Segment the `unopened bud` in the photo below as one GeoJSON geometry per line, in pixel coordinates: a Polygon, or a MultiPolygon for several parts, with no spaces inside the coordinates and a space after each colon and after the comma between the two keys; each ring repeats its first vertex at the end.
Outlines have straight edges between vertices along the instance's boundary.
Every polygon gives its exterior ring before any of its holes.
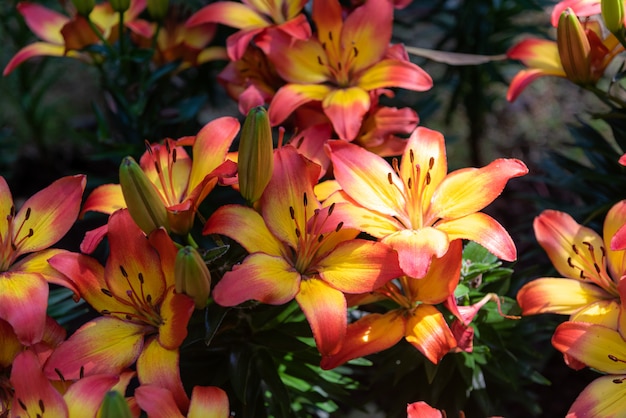
{"type": "Polygon", "coordinates": [[[130,0],[110,0],[109,4],[110,3],[111,7],[115,12],[122,13],[129,9],[130,7],[130,0]]]}
{"type": "Polygon", "coordinates": [[[186,246],[179,250],[175,261],[175,288],[177,293],[182,293],[191,297],[194,301],[196,309],[203,309],[207,304],[210,292],[211,278],[210,272],[205,262],[196,249],[190,246],[186,246]]]}
{"type": "Polygon", "coordinates": [[[614,34],[620,34],[624,27],[624,0],[601,0],[601,11],[603,19],[608,30],[614,34]]]}
{"type": "Polygon", "coordinates": [[[557,28],[557,42],[560,59],[564,70],[568,79],[577,84],[587,84],[592,81],[590,63],[590,53],[591,49],[589,41],[579,20],[572,10],[569,8],[561,14],[557,28]]]}
{"type": "Polygon", "coordinates": [[[273,169],[273,145],[271,128],[266,110],[262,107],[255,107],[249,111],[243,126],[239,144],[238,161],[238,173],[240,193],[250,203],[256,202],[261,196],[267,185],[270,180],[273,169]]]}
{"type": "Polygon", "coordinates": [[[127,157],[122,160],[119,172],[121,189],[129,212],[135,223],[147,234],[160,227],[164,227],[169,230],[167,211],[158,191],[148,178],[141,168],[132,157],[127,157]]]}
{"type": "Polygon", "coordinates": [[[100,410],[99,418],[132,418],[132,414],[129,406],[126,400],[121,393],[113,390],[111,390],[105,394],[100,410]]]}
{"type": "Polygon", "coordinates": [[[95,5],[95,0],[72,0],[72,2],[78,14],[85,17],[89,15],[93,9],[95,5]]]}
{"type": "Polygon", "coordinates": [[[169,6],[169,0],[147,0],[147,8],[149,13],[152,18],[156,20],[160,20],[164,18],[167,14],[169,6]]]}

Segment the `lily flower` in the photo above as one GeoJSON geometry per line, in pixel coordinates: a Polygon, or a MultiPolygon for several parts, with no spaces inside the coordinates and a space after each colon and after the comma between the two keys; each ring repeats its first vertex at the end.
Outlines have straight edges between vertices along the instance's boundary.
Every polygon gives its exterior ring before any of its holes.
{"type": "Polygon", "coordinates": [[[511,261],[516,258],[516,249],[511,237],[501,225],[491,217],[479,211],[488,205],[501,193],[509,179],[527,174],[528,170],[524,163],[516,159],[499,159],[482,168],[464,168],[448,174],[444,138],[441,133],[419,126],[409,137],[400,165],[395,158],[391,166],[382,158],[353,144],[342,141],[329,141],[326,146],[332,162],[335,177],[345,193],[356,205],[351,205],[352,214],[345,226],[361,229],[389,245],[398,252],[399,262],[405,274],[416,279],[426,276],[432,257],[441,258],[448,250],[449,243],[457,239],[469,239],[477,242],[501,259],[511,261]]]}
{"type": "Polygon", "coordinates": [[[426,276],[419,281],[404,276],[397,281],[390,281],[374,293],[396,303],[399,307],[382,314],[376,313],[366,315],[348,326],[346,336],[340,351],[332,355],[323,357],[321,364],[322,369],[332,369],[350,360],[385,350],[399,342],[403,337],[435,365],[457,345],[453,334],[441,312],[434,306],[447,300],[453,293],[459,281],[462,261],[462,240],[455,240],[450,245],[450,250],[441,258],[434,260],[426,276]]]}
{"type": "Polygon", "coordinates": [[[343,227],[346,203],[322,207],[316,198],[312,187],[317,183],[320,168],[302,157],[291,145],[275,150],[273,175],[260,200],[260,213],[249,207],[234,205],[222,206],[208,219],[202,234],[222,234],[234,239],[248,251],[249,255],[218,282],[212,293],[215,302],[223,306],[235,306],[250,299],[276,305],[287,303],[295,298],[309,322],[319,351],[324,355],[330,355],[338,351],[346,331],[347,321],[347,308],[344,293],[362,293],[372,291],[401,274],[395,253],[385,244],[356,238],[360,231],[343,227]]]}
{"type": "Polygon", "coordinates": [[[82,416],[97,416],[106,393],[111,390],[124,391],[134,373],[127,373],[121,376],[110,374],[95,375],[83,378],[71,384],[63,394],[59,392],[42,371],[40,360],[32,350],[26,350],[18,354],[14,361],[11,376],[11,382],[14,388],[14,402],[11,408],[11,417],[30,416],[48,416],[62,418],[82,416]]]}
{"type": "Polygon", "coordinates": [[[626,346],[626,342],[620,332],[610,327],[584,322],[575,322],[567,321],[558,326],[552,339],[553,346],[566,355],[606,375],[596,379],[587,386],[578,396],[570,408],[567,417],[572,418],[580,417],[591,418],[617,417],[621,415],[626,408],[626,346]]]}
{"type": "MultiPolygon", "coordinates": [[[[4,70],[3,75],[8,75],[18,66],[28,59],[39,56],[66,56],[90,60],[89,55],[79,51],[87,46],[101,43],[100,39],[83,16],[77,15],[69,17],[38,4],[29,2],[20,2],[16,7],[23,17],[28,27],[38,36],[41,41],[25,46],[10,60],[4,70]]],[[[119,23],[119,13],[114,12],[109,3],[103,3],[95,6],[88,17],[100,31],[103,38],[110,42],[114,40],[118,35],[116,28],[119,23]]],[[[124,12],[124,25],[133,31],[145,37],[150,36],[148,23],[138,18],[139,14],[145,9],[146,0],[132,0],[130,8],[124,12]]]]}
{"type": "MultiPolygon", "coordinates": [[[[232,161],[226,160],[228,150],[239,129],[239,122],[233,117],[221,117],[206,124],[195,137],[184,137],[177,140],[166,139],[163,144],[151,144],[138,162],[143,171],[154,189],[152,192],[159,196],[161,202],[144,202],[148,204],[160,205],[165,208],[167,217],[166,225],[159,225],[177,234],[186,235],[192,226],[195,218],[195,214],[200,204],[215,186],[221,177],[235,176],[236,166],[232,161]],[[183,146],[192,146],[192,159],[183,146]]],[[[120,186],[108,184],[96,188],[90,195],[84,205],[82,213],[92,210],[110,214],[119,209],[128,207],[120,186]]],[[[90,253],[106,231],[100,230],[100,235],[81,249],[90,253]]]]}
{"type": "Polygon", "coordinates": [[[253,42],[267,52],[267,40],[262,36],[272,29],[276,29],[295,39],[307,39],[311,34],[311,30],[305,15],[301,12],[308,0],[272,0],[268,1],[254,0],[242,0],[242,3],[231,1],[219,1],[205,6],[189,18],[186,25],[190,27],[208,23],[218,23],[238,29],[239,31],[228,37],[226,41],[228,55],[233,62],[242,58],[247,48],[253,42]]]}
{"type": "Polygon", "coordinates": [[[540,77],[551,76],[566,78],[578,84],[585,85],[594,85],[602,76],[607,66],[612,62],[613,58],[624,50],[616,37],[610,33],[605,35],[599,21],[587,21],[580,23],[574,13],[570,10],[564,12],[560,21],[557,42],[548,40],[531,38],[523,40],[511,48],[507,53],[508,58],[519,60],[528,68],[518,72],[511,82],[507,95],[507,100],[514,101],[525,88],[533,81],[540,77]]]}
{"type": "Polygon", "coordinates": [[[87,322],[55,350],[46,363],[44,370],[48,378],[76,379],[80,377],[106,373],[118,374],[136,361],[138,378],[142,384],[154,383],[166,387],[176,394],[177,400],[183,408],[188,401],[178,374],[178,349],[187,334],[187,323],[194,309],[194,301],[187,296],[175,292],[175,262],[177,251],[173,242],[164,229],[155,230],[147,239],[145,235],[133,221],[127,210],[122,209],[111,215],[108,222],[110,254],[104,267],[96,260],[86,255],[74,253],[59,254],[48,261],[54,268],[65,275],[70,283],[89,304],[103,316],[87,322]]]}
{"type": "Polygon", "coordinates": [[[353,11],[343,21],[341,4],[336,0],[314,0],[312,14],[317,30],[316,36],[306,40],[293,39],[286,36],[273,36],[268,54],[278,73],[288,83],[277,91],[269,107],[269,114],[272,125],[280,124],[299,107],[310,102],[321,103],[324,112],[331,122],[340,139],[350,141],[356,137],[360,130],[362,119],[371,107],[370,93],[382,89],[397,87],[424,92],[432,87],[432,79],[424,70],[409,61],[405,51],[403,58],[398,57],[397,51],[389,52],[393,20],[393,4],[387,0],[370,0],[353,11]]]}
{"type": "MultiPolygon", "coordinates": [[[[522,315],[549,313],[570,315],[570,320],[611,324],[617,323],[620,306],[620,280],[626,271],[626,250],[612,250],[609,243],[618,229],[626,223],[626,201],[621,201],[612,207],[607,214],[603,229],[603,238],[593,230],[579,224],[567,213],[547,209],[535,219],[533,225],[537,240],[546,252],[555,268],[564,277],[545,277],[534,280],[524,285],[517,294],[517,300],[522,309],[522,315]]],[[[626,330],[620,326],[620,330],[626,330]]]]}
{"type": "Polygon", "coordinates": [[[62,250],[48,249],[63,237],[73,225],[77,218],[86,181],[84,175],[63,177],[25,201],[19,210],[15,207],[11,193],[5,179],[0,176],[0,256],[0,319],[7,321],[14,329],[20,341],[25,345],[30,345],[38,342],[42,339],[45,325],[48,294],[48,282],[57,283],[61,281],[60,275],[49,266],[46,260],[62,250]]]}

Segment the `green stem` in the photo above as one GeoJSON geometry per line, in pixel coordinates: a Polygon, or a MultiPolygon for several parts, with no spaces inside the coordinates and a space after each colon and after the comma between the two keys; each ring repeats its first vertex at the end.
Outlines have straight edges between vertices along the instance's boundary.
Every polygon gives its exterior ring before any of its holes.
{"type": "Polygon", "coordinates": [[[85,17],[89,25],[92,30],[103,44],[111,55],[115,55],[115,52],[109,43],[104,37],[102,33],[99,29],[89,17],[85,17]]]}

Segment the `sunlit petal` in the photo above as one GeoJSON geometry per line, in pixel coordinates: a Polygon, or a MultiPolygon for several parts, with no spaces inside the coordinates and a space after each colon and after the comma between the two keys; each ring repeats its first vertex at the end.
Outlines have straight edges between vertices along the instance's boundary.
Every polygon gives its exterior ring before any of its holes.
{"type": "Polygon", "coordinates": [[[222,389],[212,386],[194,386],[191,397],[191,401],[187,418],[221,418],[229,416],[230,412],[229,407],[229,403],[227,395],[222,389]]]}
{"type": "Polygon", "coordinates": [[[159,328],[158,342],[167,349],[175,349],[179,347],[187,336],[187,325],[195,307],[193,299],[184,294],[179,294],[175,292],[174,286],[169,288],[161,305],[160,315],[163,323],[159,328]]]}
{"type": "Polygon", "coordinates": [[[248,28],[257,28],[269,26],[271,22],[267,21],[263,16],[256,11],[245,5],[240,3],[228,1],[219,1],[208,5],[199,10],[187,20],[186,25],[190,27],[206,23],[219,23],[239,29],[248,28]]]}
{"type": "Polygon", "coordinates": [[[42,276],[36,273],[5,272],[0,274],[0,318],[11,324],[22,344],[30,345],[40,341],[43,335],[46,318],[46,312],[48,296],[48,285],[42,276]]]}
{"type": "Polygon", "coordinates": [[[385,350],[395,345],[404,336],[405,330],[405,320],[399,311],[391,311],[384,314],[371,314],[367,315],[353,323],[348,325],[346,335],[340,351],[332,355],[323,357],[320,366],[324,369],[332,369],[350,360],[385,350]]]}
{"type": "Polygon", "coordinates": [[[431,263],[433,257],[441,258],[447,251],[449,243],[448,236],[443,232],[434,228],[429,227],[416,230],[406,229],[402,230],[383,238],[382,242],[387,244],[397,251],[400,265],[405,274],[413,278],[421,278],[425,276],[431,263]]]}
{"type": "Polygon", "coordinates": [[[91,416],[96,417],[105,395],[120,380],[118,376],[113,374],[98,374],[100,375],[88,376],[83,378],[72,384],[63,396],[68,408],[70,417],[91,416]]]}
{"type": "Polygon", "coordinates": [[[331,287],[322,280],[312,278],[310,279],[302,280],[300,284],[300,290],[296,296],[297,301],[305,315],[311,327],[318,350],[324,356],[332,355],[338,352],[345,336],[347,324],[347,309],[345,297],[341,292],[331,287]]]}
{"type": "Polygon", "coordinates": [[[553,76],[564,77],[566,76],[563,70],[550,72],[542,69],[536,69],[532,68],[523,70],[517,73],[511,81],[506,97],[508,101],[513,102],[521,94],[523,90],[535,80],[541,77],[548,76],[553,76]]]}
{"type": "Polygon", "coordinates": [[[144,385],[146,384],[140,386],[135,390],[134,395],[137,402],[141,409],[151,416],[162,418],[184,418],[180,411],[172,394],[169,390],[155,385],[144,385]]]}
{"type": "Polygon", "coordinates": [[[557,278],[541,278],[529,282],[522,287],[517,294],[517,300],[522,309],[522,315],[530,315],[544,313],[556,313],[569,315],[574,313],[589,304],[599,300],[607,300],[615,297],[595,285],[571,279],[557,278]]]}
{"type": "Polygon", "coordinates": [[[212,291],[212,295],[217,304],[224,306],[235,306],[248,300],[256,300],[270,304],[283,304],[293,299],[300,287],[300,274],[283,258],[260,253],[255,253],[248,256],[242,264],[235,265],[232,271],[226,273],[212,291]]]}
{"type": "Polygon", "coordinates": [[[105,184],[94,189],[87,198],[84,204],[80,214],[82,216],[89,211],[94,211],[104,213],[109,215],[119,209],[127,207],[122,192],[120,184],[105,184]]]}
{"type": "Polygon", "coordinates": [[[287,84],[279,89],[274,96],[268,110],[268,114],[272,126],[279,125],[294,111],[303,104],[313,101],[321,101],[331,92],[331,87],[321,84],[287,84]]]}
{"type": "Polygon", "coordinates": [[[578,396],[568,411],[566,418],[595,418],[618,417],[626,410],[626,385],[623,383],[626,376],[607,375],[597,378],[586,387],[578,396]]]}
{"type": "Polygon", "coordinates": [[[365,90],[373,90],[381,88],[397,87],[417,91],[426,91],[434,85],[432,79],[428,73],[420,67],[408,61],[404,61],[392,59],[386,59],[376,63],[372,67],[368,68],[358,80],[358,85],[365,90]]]}
{"type": "Polygon", "coordinates": [[[443,316],[434,306],[423,304],[414,310],[413,314],[407,318],[406,331],[406,340],[414,346],[428,358],[432,363],[437,364],[452,348],[456,346],[456,341],[443,316]]]}
{"type": "Polygon", "coordinates": [[[43,42],[35,42],[24,47],[17,52],[11,59],[3,71],[3,76],[6,76],[25,61],[31,58],[39,56],[63,56],[67,53],[64,45],[59,45],[43,42]]]}
{"type": "Polygon", "coordinates": [[[623,227],[626,223],[626,200],[622,200],[611,207],[606,216],[603,229],[603,234],[605,245],[608,266],[611,277],[621,277],[626,271],[626,251],[616,249],[620,246],[615,247],[616,236],[619,241],[619,231],[623,230],[626,231],[623,227]]]}

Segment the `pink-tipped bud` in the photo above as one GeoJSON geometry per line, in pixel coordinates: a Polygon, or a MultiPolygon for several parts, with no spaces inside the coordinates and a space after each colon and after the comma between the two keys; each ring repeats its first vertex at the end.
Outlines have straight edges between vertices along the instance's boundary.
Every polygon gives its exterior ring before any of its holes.
{"type": "Polygon", "coordinates": [[[191,297],[194,301],[196,309],[203,309],[207,304],[210,293],[211,275],[206,263],[195,248],[187,246],[180,249],[177,254],[175,262],[175,286],[176,292],[185,294],[191,297]]]}

